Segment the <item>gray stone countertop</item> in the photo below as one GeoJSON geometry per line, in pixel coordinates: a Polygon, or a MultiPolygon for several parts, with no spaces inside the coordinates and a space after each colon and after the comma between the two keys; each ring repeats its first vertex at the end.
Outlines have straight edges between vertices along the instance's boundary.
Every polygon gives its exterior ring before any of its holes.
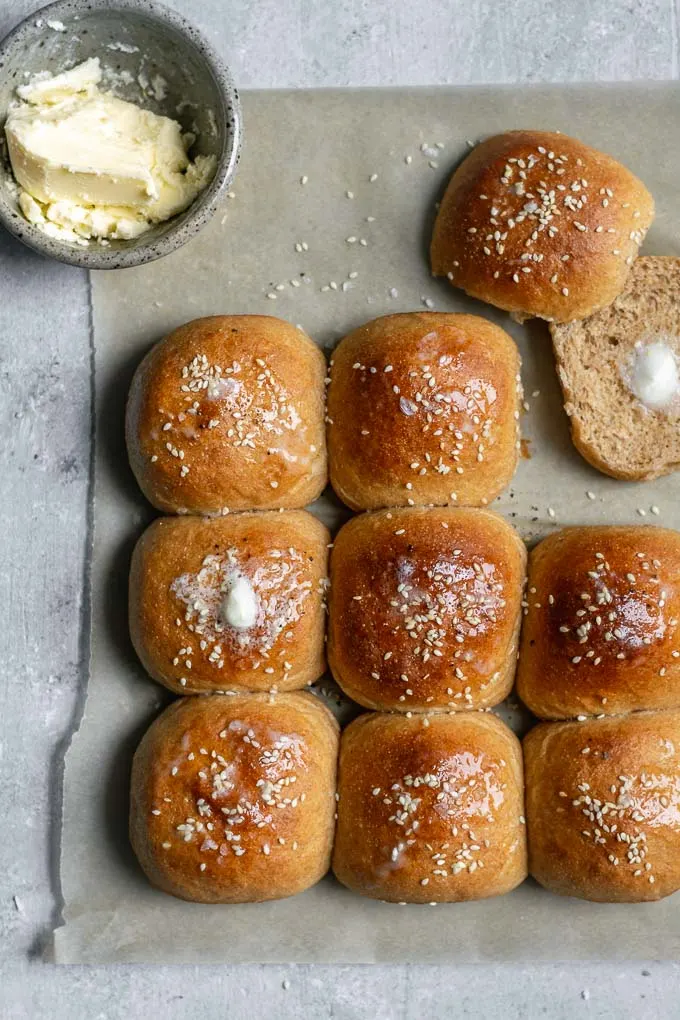
{"type": "MultiPolygon", "coordinates": [[[[42,950],[55,919],[58,876],[53,850],[60,792],[52,766],[68,730],[83,674],[81,622],[91,449],[92,360],[88,281],[84,272],[44,261],[2,233],[0,239],[0,413],[5,440],[0,447],[4,493],[0,515],[3,539],[0,578],[4,649],[0,703],[0,814],[6,827],[0,845],[0,1018],[134,1018],[160,1011],[166,1020],[193,1018],[361,1018],[528,1017],[657,1018],[678,1016],[677,990],[680,973],[677,964],[559,965],[314,967],[310,966],[57,968],[42,961],[42,950]]],[[[197,23],[223,53],[241,87],[263,87],[659,79],[680,77],[680,0],[328,0],[173,0],[173,5],[197,23]]],[[[0,36],[34,7],[34,0],[0,0],[0,36]]]]}

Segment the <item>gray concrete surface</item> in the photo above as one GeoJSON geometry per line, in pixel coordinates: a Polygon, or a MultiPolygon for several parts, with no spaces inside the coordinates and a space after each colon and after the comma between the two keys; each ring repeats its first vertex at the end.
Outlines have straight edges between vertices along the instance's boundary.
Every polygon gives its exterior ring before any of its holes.
{"type": "MultiPolygon", "coordinates": [[[[165,1018],[354,1018],[532,1017],[677,1018],[680,969],[674,964],[424,967],[56,968],[42,962],[41,950],[58,910],[55,863],[51,852],[59,793],[52,766],[71,719],[82,674],[81,625],[90,459],[91,360],[87,277],[82,272],[46,263],[4,235],[0,236],[0,453],[4,494],[0,510],[3,669],[0,687],[0,816],[5,824],[0,846],[0,1019],[59,1018],[98,1020],[162,1013],[165,1018]]],[[[680,1],[672,0],[408,0],[176,0],[172,4],[199,24],[224,53],[242,87],[552,81],[680,77],[680,1]]],[[[31,0],[0,0],[0,35],[33,7],[31,0]]]]}

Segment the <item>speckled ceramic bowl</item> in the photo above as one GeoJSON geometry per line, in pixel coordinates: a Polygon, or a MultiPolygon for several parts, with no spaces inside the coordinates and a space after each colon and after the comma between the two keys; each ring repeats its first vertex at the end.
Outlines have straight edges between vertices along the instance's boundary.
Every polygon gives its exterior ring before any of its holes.
{"type": "Polygon", "coordinates": [[[241,133],[239,98],[228,69],[201,35],[178,14],[152,0],[60,0],[36,12],[20,24],[0,44],[0,222],[19,239],[40,253],[67,263],[91,269],[108,269],[137,266],[168,254],[188,241],[213,215],[221,194],[233,179],[239,156],[241,133]],[[16,87],[38,71],[60,72],[97,55],[105,72],[102,87],[128,100],[178,120],[184,129],[197,136],[189,156],[214,154],[218,162],[213,179],[187,210],[167,222],[156,225],[137,239],[100,243],[92,240],[86,247],[53,239],[26,221],[19,210],[4,139],[4,121],[16,87]]]}

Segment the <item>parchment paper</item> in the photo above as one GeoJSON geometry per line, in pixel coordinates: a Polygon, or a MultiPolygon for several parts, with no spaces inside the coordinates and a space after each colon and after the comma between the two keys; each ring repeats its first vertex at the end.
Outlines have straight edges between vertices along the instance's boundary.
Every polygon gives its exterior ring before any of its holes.
{"type": "MultiPolygon", "coordinates": [[[[560,129],[613,153],[643,177],[657,200],[657,219],[645,246],[648,253],[680,255],[680,87],[660,84],[639,86],[266,92],[245,95],[246,147],[234,194],[202,234],[180,251],[145,268],[93,275],[97,423],[94,556],[92,566],[92,659],[85,714],[66,761],[61,871],[65,925],[54,934],[58,962],[233,962],[237,961],[414,962],[644,958],[674,958],[680,953],[680,895],[649,905],[596,905],[553,896],[529,881],[507,897],[472,904],[400,907],[362,899],[328,879],[300,897],[275,903],[226,907],[186,904],[151,889],[137,866],[127,842],[127,792],[131,755],[145,728],[168,698],[138,666],[126,633],[126,583],[131,547],[151,515],[128,470],[123,441],[123,408],[131,373],[150,344],[176,325],[204,313],[272,313],[300,324],[328,350],[348,330],[379,314],[423,308],[425,299],[439,310],[472,310],[501,324],[518,340],[524,361],[523,380],[530,408],[522,424],[532,458],[522,461],[511,489],[496,505],[530,540],[566,523],[643,522],[680,526],[679,476],[651,484],[628,484],[605,478],[589,467],[572,448],[544,324],[515,325],[505,314],[467,299],[430,275],[425,254],[436,200],[469,140],[517,126],[560,129]]],[[[335,526],[346,516],[331,496],[314,508],[335,526]]]]}

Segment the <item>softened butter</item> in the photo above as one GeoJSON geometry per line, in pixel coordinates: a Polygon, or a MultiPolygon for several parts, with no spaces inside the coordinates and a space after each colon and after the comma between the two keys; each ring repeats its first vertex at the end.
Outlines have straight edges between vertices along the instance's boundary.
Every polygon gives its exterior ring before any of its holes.
{"type": "Polygon", "coordinates": [[[25,217],[51,235],[82,243],[88,239],[130,239],[186,209],[208,182],[215,169],[215,157],[198,156],[192,163],[186,151],[191,139],[183,135],[179,123],[99,90],[102,74],[98,58],[93,58],[60,75],[38,79],[16,89],[20,101],[10,109],[5,128],[13,174],[21,187],[18,203],[25,217]]]}

